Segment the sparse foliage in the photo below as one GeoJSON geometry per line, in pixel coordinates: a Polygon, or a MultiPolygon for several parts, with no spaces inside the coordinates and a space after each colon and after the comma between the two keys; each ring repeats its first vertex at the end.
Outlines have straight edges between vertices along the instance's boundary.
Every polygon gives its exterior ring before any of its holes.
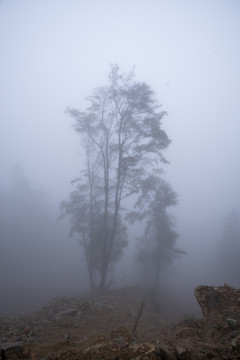
{"type": "MultiPolygon", "coordinates": [[[[162,111],[155,99],[154,93],[147,84],[135,81],[133,72],[126,74],[121,74],[117,65],[112,65],[107,85],[96,89],[87,99],[90,105],[86,111],[82,112],[77,109],[68,109],[67,111],[74,119],[74,128],[80,134],[86,161],[84,170],[81,175],[76,193],[71,194],[70,201],[62,204],[62,208],[72,221],[72,231],[76,231],[80,234],[87,256],[95,258],[96,248],[98,255],[98,268],[100,275],[100,286],[102,290],[106,285],[107,276],[116,247],[121,238],[122,226],[120,216],[122,200],[134,194],[139,192],[152,169],[160,169],[160,163],[167,163],[161,152],[169,145],[170,141],[165,131],[161,129],[162,120],[166,113],[162,111]]],[[[121,245],[126,246],[125,237],[121,245]]]]}

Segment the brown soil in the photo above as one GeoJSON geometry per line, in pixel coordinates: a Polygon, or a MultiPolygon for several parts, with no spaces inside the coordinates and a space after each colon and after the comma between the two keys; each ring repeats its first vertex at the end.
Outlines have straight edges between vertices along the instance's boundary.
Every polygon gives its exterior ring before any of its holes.
{"type": "Polygon", "coordinates": [[[63,359],[161,359],[167,360],[174,359],[186,360],[191,359],[235,359],[240,358],[240,338],[235,320],[227,318],[221,323],[206,319],[184,319],[175,326],[172,322],[176,315],[161,304],[157,296],[137,289],[128,288],[119,290],[112,290],[108,294],[88,297],[62,298],[53,299],[39,311],[29,316],[1,318],[0,333],[0,360],[15,359],[40,359],[44,360],[63,359]],[[144,307],[137,325],[137,319],[144,300],[144,307]]]}

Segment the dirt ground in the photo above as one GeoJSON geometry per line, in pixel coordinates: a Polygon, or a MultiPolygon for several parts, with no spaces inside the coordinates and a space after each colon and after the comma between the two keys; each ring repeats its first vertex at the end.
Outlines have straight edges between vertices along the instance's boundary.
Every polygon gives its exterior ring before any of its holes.
{"type": "MultiPolygon", "coordinates": [[[[43,360],[64,359],[162,359],[166,360],[175,359],[185,360],[196,359],[240,359],[240,339],[238,311],[230,314],[224,314],[225,318],[219,317],[183,318],[178,322],[179,314],[163,303],[156,294],[133,288],[126,288],[118,290],[113,290],[104,295],[53,299],[40,310],[27,316],[1,318],[0,329],[0,359],[39,359],[43,360]]],[[[239,290],[236,290],[235,295],[240,297],[239,290]]],[[[233,291],[229,295],[230,301],[233,295],[233,291]]]]}

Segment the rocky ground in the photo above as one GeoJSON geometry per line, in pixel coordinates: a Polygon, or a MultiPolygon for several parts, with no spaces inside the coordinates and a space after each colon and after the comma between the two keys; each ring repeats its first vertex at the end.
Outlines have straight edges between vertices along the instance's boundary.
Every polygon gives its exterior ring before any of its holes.
{"type": "Polygon", "coordinates": [[[40,359],[44,360],[65,359],[73,360],[82,359],[160,359],[164,360],[217,359],[240,359],[240,290],[226,285],[222,287],[212,287],[200,286],[195,289],[195,294],[204,315],[200,319],[186,318],[175,324],[171,323],[177,314],[164,311],[156,295],[133,288],[127,288],[119,290],[113,290],[104,295],[92,297],[58,298],[52,300],[39,311],[27,316],[1,318],[0,327],[0,360],[19,359],[40,359]]]}

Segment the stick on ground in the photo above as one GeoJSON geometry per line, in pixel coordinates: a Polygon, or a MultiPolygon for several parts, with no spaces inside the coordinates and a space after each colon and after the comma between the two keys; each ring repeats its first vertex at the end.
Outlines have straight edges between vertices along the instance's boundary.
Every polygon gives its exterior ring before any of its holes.
{"type": "Polygon", "coordinates": [[[134,337],[134,335],[136,330],[139,322],[140,318],[141,317],[145,302],[146,301],[143,301],[139,310],[135,323],[133,328],[133,332],[132,333],[134,337]]]}

